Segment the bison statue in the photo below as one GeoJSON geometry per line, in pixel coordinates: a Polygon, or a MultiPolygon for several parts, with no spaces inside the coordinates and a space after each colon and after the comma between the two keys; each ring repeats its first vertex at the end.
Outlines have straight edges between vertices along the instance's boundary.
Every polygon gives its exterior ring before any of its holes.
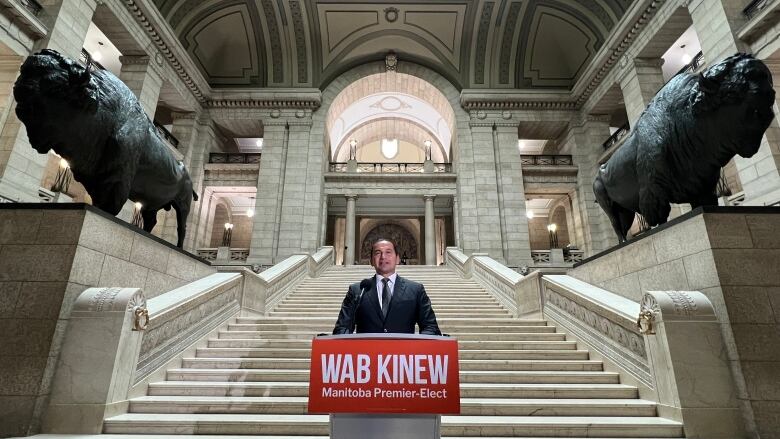
{"type": "Polygon", "coordinates": [[[157,210],[174,208],[177,215],[178,246],[182,247],[186,231],[186,221],[193,199],[197,200],[190,177],[183,164],[175,159],[142,108],[137,98],[125,84],[110,72],[83,66],[53,50],[46,49],[27,58],[21,67],[19,76],[15,84],[16,114],[26,127],[30,143],[37,152],[44,153],[53,150],[69,162],[75,179],[84,185],[97,208],[116,216],[128,199],[142,203],[141,213],[146,231],[151,232],[155,225],[157,210]]]}
{"type": "Polygon", "coordinates": [[[637,212],[642,215],[650,227],[666,222],[670,211],[670,203],[689,203],[694,208],[703,205],[717,205],[716,188],[721,169],[737,154],[743,157],[751,157],[758,151],[763,136],[774,116],[772,108],[775,100],[771,73],[764,63],[747,54],[736,54],[708,68],[701,74],[679,74],[673,78],[658,92],[638,119],[627,139],[608,161],[601,166],[593,184],[596,200],[609,218],[620,242],[624,242],[637,212]]]}

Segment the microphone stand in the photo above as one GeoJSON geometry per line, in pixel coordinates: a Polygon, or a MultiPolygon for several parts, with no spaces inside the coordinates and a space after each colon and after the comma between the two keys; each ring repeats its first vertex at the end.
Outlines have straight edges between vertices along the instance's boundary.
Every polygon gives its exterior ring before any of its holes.
{"type": "Polygon", "coordinates": [[[368,285],[364,286],[361,282],[361,289],[360,294],[353,307],[352,314],[351,323],[349,327],[350,329],[350,334],[356,331],[356,315],[366,288],[368,285]]]}

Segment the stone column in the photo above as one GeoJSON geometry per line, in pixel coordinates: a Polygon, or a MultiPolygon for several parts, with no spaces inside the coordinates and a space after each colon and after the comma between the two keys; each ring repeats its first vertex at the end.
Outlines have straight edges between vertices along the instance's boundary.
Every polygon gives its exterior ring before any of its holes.
{"type": "Polygon", "coordinates": [[[142,107],[152,121],[153,121],[163,81],[162,76],[151,62],[149,56],[119,56],[120,63],[122,64],[119,77],[137,97],[140,102],[142,107]]]}
{"type": "MultiPolygon", "coordinates": [[[[187,231],[185,239],[185,250],[194,251],[194,240],[197,233],[197,220],[199,216],[200,206],[202,202],[202,184],[204,175],[204,164],[206,159],[202,156],[207,152],[204,147],[205,143],[199,139],[199,131],[198,114],[194,112],[172,112],[173,124],[171,132],[179,141],[178,149],[182,156],[182,160],[192,180],[193,189],[198,195],[201,200],[192,202],[190,211],[187,221],[187,231]]],[[[162,237],[170,242],[176,242],[177,232],[177,222],[174,214],[166,218],[165,227],[162,237]]]]}
{"type": "MultiPolygon", "coordinates": [[[[692,0],[688,6],[696,32],[701,44],[704,59],[709,66],[738,52],[750,52],[749,47],[736,36],[740,28],[746,22],[742,10],[746,2],[735,0],[692,0]]],[[[780,127],[776,119],[774,119],[762,141],[759,151],[752,158],[733,157],[745,196],[744,205],[763,205],[780,201],[780,127]]],[[[777,65],[773,69],[777,75],[777,65]]]]}
{"type": "Polygon", "coordinates": [[[321,205],[320,186],[314,186],[314,180],[320,181],[322,172],[321,165],[322,149],[319,145],[316,157],[310,153],[310,133],[312,126],[311,118],[288,119],[288,127],[289,131],[286,156],[281,215],[281,222],[279,229],[277,262],[297,253],[314,251],[316,249],[321,205]],[[316,158],[320,159],[316,162],[312,162],[316,158]]]}
{"type": "MultiPolygon", "coordinates": [[[[24,202],[39,202],[38,190],[43,179],[49,155],[37,153],[30,145],[25,127],[17,118],[9,104],[9,113],[1,134],[0,159],[0,194],[12,199],[24,202]]],[[[51,48],[73,59],[78,59],[91,21],[97,5],[95,0],[63,0],[46,3],[45,13],[41,18],[49,31],[47,36],[35,42],[32,52],[37,52],[45,48],[51,48]]]]}
{"type": "Polygon", "coordinates": [[[662,65],[664,60],[660,58],[645,59],[639,58],[635,58],[625,66],[619,81],[621,89],[623,93],[625,106],[628,117],[629,125],[633,127],[638,118],[655,95],[665,83],[662,72],[662,65]]]}
{"type": "Polygon", "coordinates": [[[564,144],[572,143],[569,149],[572,153],[574,164],[578,167],[577,182],[577,189],[572,195],[573,215],[575,219],[574,224],[576,235],[584,241],[577,243],[585,252],[588,257],[606,249],[617,242],[617,238],[611,227],[609,220],[596,202],[592,187],[594,179],[598,169],[598,159],[603,152],[602,142],[609,137],[609,116],[588,116],[583,120],[575,123],[564,137],[564,144]]]}
{"type": "Polygon", "coordinates": [[[426,265],[436,265],[435,232],[434,221],[435,223],[434,203],[435,195],[424,195],[425,205],[425,217],[424,221],[425,231],[425,259],[426,265]]]}
{"type": "Polygon", "coordinates": [[[505,263],[501,230],[501,225],[495,220],[501,216],[499,205],[496,171],[496,162],[493,141],[493,124],[482,112],[474,112],[470,125],[472,145],[471,157],[465,157],[466,150],[462,156],[459,168],[459,181],[461,201],[463,207],[469,206],[461,222],[462,233],[461,237],[464,241],[464,250],[470,253],[475,252],[487,253],[501,263],[505,263]],[[461,168],[466,172],[462,182],[460,172],[461,168]]]}
{"type": "Polygon", "coordinates": [[[277,253],[279,224],[281,220],[281,207],[285,174],[285,168],[288,130],[286,120],[266,120],[264,124],[264,137],[262,158],[258,178],[257,189],[250,254],[247,262],[251,264],[271,265],[279,261],[276,257],[277,253]]]}
{"type": "Polygon", "coordinates": [[[499,192],[499,206],[501,213],[501,221],[502,241],[504,245],[506,264],[515,267],[532,264],[528,222],[526,211],[526,201],[521,160],[518,144],[518,127],[516,122],[508,121],[496,122],[495,133],[496,165],[497,169],[497,188],[499,192]]]}
{"type": "Polygon", "coordinates": [[[353,194],[346,195],[346,215],[345,238],[345,255],[344,264],[345,266],[354,265],[355,259],[355,204],[357,196],[353,194]]]}
{"type": "Polygon", "coordinates": [[[454,243],[455,247],[460,248],[460,234],[459,221],[460,211],[458,197],[453,195],[452,200],[452,215],[454,235],[454,243]]]}

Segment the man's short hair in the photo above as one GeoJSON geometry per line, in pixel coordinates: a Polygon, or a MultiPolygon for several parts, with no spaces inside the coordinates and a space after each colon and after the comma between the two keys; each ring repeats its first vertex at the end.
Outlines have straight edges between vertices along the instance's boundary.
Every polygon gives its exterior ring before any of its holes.
{"type": "Polygon", "coordinates": [[[374,241],[371,247],[371,254],[373,255],[374,248],[378,243],[382,242],[386,242],[390,243],[393,247],[394,253],[398,254],[397,249],[397,247],[394,241],[390,239],[386,238],[379,238],[374,241]]]}

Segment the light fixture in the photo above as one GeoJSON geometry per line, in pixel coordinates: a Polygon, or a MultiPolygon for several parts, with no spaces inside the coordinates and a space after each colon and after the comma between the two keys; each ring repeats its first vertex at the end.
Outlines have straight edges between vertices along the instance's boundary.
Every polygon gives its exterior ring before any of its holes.
{"type": "Polygon", "coordinates": [[[246,213],[247,217],[251,217],[250,218],[254,216],[254,210],[252,209],[248,209],[246,213]]]}
{"type": "Polygon", "coordinates": [[[381,142],[381,150],[384,157],[388,159],[392,159],[397,155],[398,151],[398,139],[391,139],[383,138],[381,142]]]}
{"type": "Polygon", "coordinates": [[[691,56],[689,54],[685,53],[686,54],[683,54],[681,58],[681,62],[685,65],[689,64],[692,60],[691,56]]]}
{"type": "Polygon", "coordinates": [[[556,223],[552,223],[547,226],[547,229],[549,233],[549,238],[550,248],[558,248],[557,227],[556,223]]]}
{"type": "Polygon", "coordinates": [[[422,143],[424,143],[425,149],[425,160],[428,161],[432,160],[431,146],[432,144],[431,140],[427,139],[422,143]]]}
{"type": "Polygon", "coordinates": [[[134,208],[131,221],[131,224],[141,228],[143,227],[143,218],[141,214],[142,204],[143,203],[137,202],[134,203],[134,208]]]}
{"type": "Polygon", "coordinates": [[[357,143],[358,143],[356,139],[352,138],[349,142],[350,149],[349,152],[349,160],[356,160],[356,149],[357,143]]]}
{"type": "Polygon", "coordinates": [[[255,143],[258,148],[261,148],[263,145],[263,138],[258,138],[255,143]]]}
{"type": "Polygon", "coordinates": [[[554,223],[550,224],[547,227],[549,231],[554,232],[557,230],[557,225],[554,223]]]}
{"type": "Polygon", "coordinates": [[[232,229],[233,228],[233,224],[232,224],[228,222],[227,221],[224,225],[225,229],[228,230],[232,229]]]}
{"type": "Polygon", "coordinates": [[[93,60],[97,62],[101,61],[102,57],[102,54],[98,51],[96,51],[91,55],[93,60]]]}
{"type": "Polygon", "coordinates": [[[222,244],[220,244],[224,247],[229,247],[231,242],[233,225],[232,223],[226,222],[224,225],[225,229],[223,233],[222,244]]]}
{"type": "Polygon", "coordinates": [[[526,213],[526,215],[528,219],[532,219],[534,218],[534,214],[532,210],[527,210],[526,213]]]}
{"type": "Polygon", "coordinates": [[[142,209],[142,203],[138,202],[135,202],[134,206],[136,210],[140,210],[139,211],[142,209]]]}
{"type": "Polygon", "coordinates": [[[519,149],[523,149],[525,146],[525,144],[523,140],[522,139],[518,139],[518,147],[519,149]]]}

